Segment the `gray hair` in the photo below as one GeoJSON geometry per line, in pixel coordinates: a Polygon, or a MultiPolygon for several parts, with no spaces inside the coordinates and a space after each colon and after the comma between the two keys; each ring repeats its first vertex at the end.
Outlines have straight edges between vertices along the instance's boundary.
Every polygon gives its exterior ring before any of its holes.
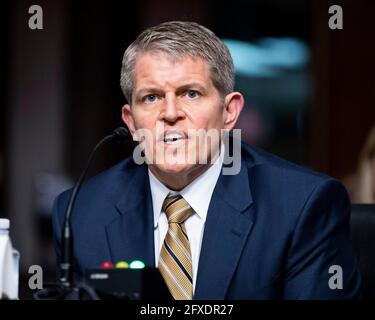
{"type": "Polygon", "coordinates": [[[165,53],[173,59],[179,59],[185,56],[196,57],[200,58],[207,62],[210,66],[211,78],[222,99],[228,94],[233,91],[234,85],[234,70],[233,61],[229,51],[225,44],[210,30],[195,22],[175,21],[170,21],[144,30],[126,50],[123,57],[120,82],[121,88],[126,99],[131,105],[131,100],[134,83],[134,69],[137,57],[140,53],[151,52],[160,52],[165,53]]]}

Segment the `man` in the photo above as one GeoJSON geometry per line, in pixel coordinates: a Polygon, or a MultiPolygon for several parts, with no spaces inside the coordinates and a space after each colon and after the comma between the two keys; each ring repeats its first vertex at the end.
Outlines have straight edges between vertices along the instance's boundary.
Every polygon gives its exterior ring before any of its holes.
{"type": "MultiPolygon", "coordinates": [[[[241,94],[233,91],[234,81],[233,63],[228,49],[211,31],[198,24],[189,22],[167,22],[146,30],[131,44],[124,54],[121,77],[121,86],[128,103],[122,108],[122,118],[143,150],[147,164],[138,165],[136,156],[129,158],[87,182],[82,188],[76,202],[72,219],[72,226],[75,237],[74,247],[77,275],[81,276],[85,269],[106,262],[141,260],[147,265],[158,267],[173,297],[179,299],[346,299],[359,297],[360,291],[360,277],[355,259],[352,254],[349,233],[349,221],[350,209],[346,191],[339,182],[331,178],[302,168],[245,144],[239,149],[234,148],[233,153],[241,153],[239,170],[234,174],[223,174],[226,166],[224,155],[230,146],[224,143],[224,134],[233,129],[243,107],[244,100],[241,94]],[[196,132],[219,132],[203,143],[196,132]]],[[[60,256],[60,236],[66,207],[70,192],[65,192],[56,199],[54,210],[54,226],[58,257],[60,256]]]]}

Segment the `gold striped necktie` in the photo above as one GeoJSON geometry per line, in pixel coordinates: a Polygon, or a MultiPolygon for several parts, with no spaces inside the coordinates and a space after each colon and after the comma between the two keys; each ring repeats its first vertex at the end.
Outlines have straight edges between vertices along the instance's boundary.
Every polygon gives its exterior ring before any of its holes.
{"type": "Polygon", "coordinates": [[[175,300],[191,300],[193,295],[192,274],[192,262],[190,246],[184,223],[194,212],[188,203],[181,195],[177,194],[166,198],[163,204],[163,210],[166,214],[168,219],[168,230],[163,243],[160,253],[158,267],[170,292],[175,300]]]}

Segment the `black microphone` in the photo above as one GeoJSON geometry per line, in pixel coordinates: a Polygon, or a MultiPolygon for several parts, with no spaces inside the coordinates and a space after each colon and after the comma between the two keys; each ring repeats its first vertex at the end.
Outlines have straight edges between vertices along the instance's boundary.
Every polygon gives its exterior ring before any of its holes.
{"type": "Polygon", "coordinates": [[[73,264],[74,266],[73,243],[73,237],[70,220],[75,201],[82,184],[96,152],[100,147],[110,142],[126,143],[132,140],[128,128],[123,127],[119,127],[112,132],[112,134],[108,135],[98,142],[91,153],[84,169],[75,185],[70,197],[66,211],[64,225],[62,231],[62,239],[61,243],[62,247],[62,253],[60,266],[61,270],[60,284],[68,288],[72,287],[74,283],[73,264]]]}

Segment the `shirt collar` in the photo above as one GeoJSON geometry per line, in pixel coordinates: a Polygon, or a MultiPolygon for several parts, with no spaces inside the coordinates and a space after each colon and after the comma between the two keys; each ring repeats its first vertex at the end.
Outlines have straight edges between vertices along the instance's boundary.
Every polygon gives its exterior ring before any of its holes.
{"type": "MultiPolygon", "coordinates": [[[[224,145],[222,143],[220,155],[216,160],[214,164],[210,166],[207,170],[179,192],[189,204],[201,219],[205,222],[210,201],[218,179],[220,175],[224,156],[224,145]]],[[[152,172],[148,169],[149,178],[153,204],[154,220],[154,228],[157,227],[163,203],[168,194],[174,194],[178,192],[171,190],[158,180],[152,172]]]]}

